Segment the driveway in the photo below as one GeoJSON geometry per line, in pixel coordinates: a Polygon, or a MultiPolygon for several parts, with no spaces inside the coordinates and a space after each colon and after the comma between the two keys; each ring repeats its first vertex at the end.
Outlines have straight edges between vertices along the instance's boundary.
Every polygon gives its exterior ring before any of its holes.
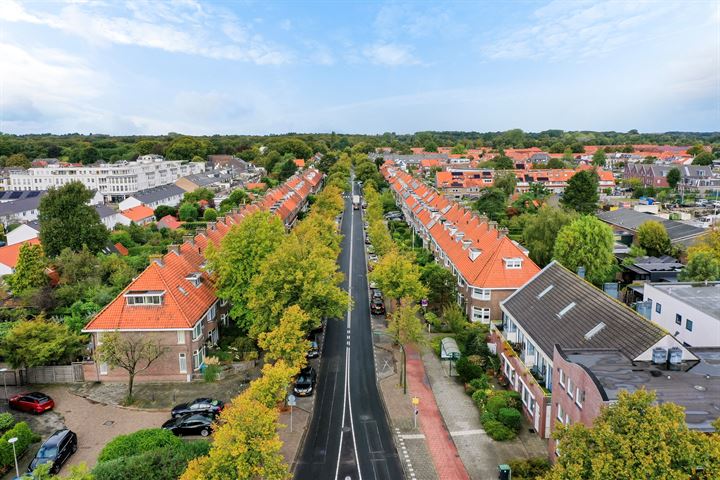
{"type": "MultiPolygon", "coordinates": [[[[53,398],[56,405],[53,411],[37,416],[17,412],[13,412],[17,421],[27,421],[33,430],[42,436],[42,442],[54,431],[64,426],[75,432],[78,437],[78,450],[65,465],[60,473],[67,474],[71,466],[84,462],[91,467],[95,465],[97,457],[104,446],[116,436],[134,432],[141,429],[161,426],[169,417],[169,411],[146,411],[132,410],[96,403],[70,393],[67,386],[54,385],[37,388],[53,398]]],[[[24,472],[40,445],[38,442],[19,460],[20,472],[24,472]]],[[[9,479],[14,477],[14,469],[2,478],[9,479]]]]}

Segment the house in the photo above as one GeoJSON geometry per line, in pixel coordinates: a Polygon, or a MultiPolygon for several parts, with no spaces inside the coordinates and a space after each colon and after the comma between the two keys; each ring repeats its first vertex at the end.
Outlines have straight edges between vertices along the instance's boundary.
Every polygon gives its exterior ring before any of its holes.
{"type": "Polygon", "coordinates": [[[175,185],[181,188],[186,192],[191,192],[201,188],[218,188],[224,185],[229,185],[232,179],[231,175],[216,173],[199,173],[179,178],[175,183],[175,185]]]}
{"type": "Polygon", "coordinates": [[[639,179],[645,187],[665,188],[670,186],[666,177],[670,171],[674,168],[678,169],[681,177],[677,187],[680,192],[696,192],[704,194],[709,190],[716,190],[720,189],[720,176],[714,175],[710,166],[684,165],[676,165],[668,164],[664,165],[648,164],[636,164],[626,164],[623,174],[624,180],[633,179],[639,179]]]}
{"type": "Polygon", "coordinates": [[[0,247],[0,277],[13,273],[17,264],[21,247],[26,244],[30,244],[35,245],[40,244],[40,240],[37,237],[29,240],[11,245],[0,247]]]}
{"type": "Polygon", "coordinates": [[[706,233],[705,229],[686,223],[674,220],[670,220],[660,216],[641,212],[627,208],[620,208],[615,210],[599,212],[597,216],[598,218],[612,227],[616,235],[624,235],[634,239],[640,226],[647,221],[656,221],[663,224],[673,244],[693,245],[700,237],[706,233]]]}
{"type": "Polygon", "coordinates": [[[501,318],[500,303],[529,280],[540,269],[527,255],[527,251],[507,236],[507,230],[498,227],[496,223],[474,213],[468,209],[440,194],[390,163],[386,163],[381,170],[390,184],[397,203],[411,228],[423,240],[423,246],[432,252],[437,262],[452,272],[458,283],[458,301],[471,321],[487,323],[501,318]]]}
{"type": "Polygon", "coordinates": [[[261,183],[255,182],[257,183],[247,183],[243,186],[248,190],[265,190],[268,186],[264,183],[259,182],[261,183]]]}
{"type": "Polygon", "coordinates": [[[39,238],[40,227],[38,221],[33,221],[26,224],[21,224],[6,234],[6,245],[14,245],[19,243],[23,243],[30,240],[39,238]]]}
{"type": "Polygon", "coordinates": [[[37,220],[39,212],[40,199],[47,193],[43,191],[33,190],[27,190],[25,191],[4,191],[0,192],[0,221],[5,227],[15,223],[25,223],[37,220]]]}
{"type": "Polygon", "coordinates": [[[154,211],[150,208],[144,205],[140,205],[120,212],[121,215],[127,218],[138,225],[145,225],[154,221],[154,211]]]}
{"type": "Polygon", "coordinates": [[[182,226],[182,222],[179,222],[174,216],[170,215],[166,215],[159,220],[156,225],[158,229],[165,228],[172,230],[176,230],[182,226]]]}
{"type": "MultiPolygon", "coordinates": [[[[564,414],[570,408],[566,396],[582,408],[587,400],[589,383],[569,379],[567,368],[557,367],[557,352],[576,350],[592,352],[617,351],[631,362],[651,362],[656,348],[673,353],[679,362],[686,364],[697,362],[698,358],[666,331],[595,287],[554,260],[523,286],[501,303],[503,317],[502,326],[491,325],[491,338],[501,363],[501,368],[511,387],[520,393],[524,413],[540,437],[549,439],[557,417],[566,424],[564,414]]],[[[554,449],[554,440],[548,445],[554,449]]]]}
{"type": "Polygon", "coordinates": [[[705,283],[645,283],[643,291],[643,301],[648,303],[650,314],[650,319],[661,327],[670,332],[681,342],[686,346],[699,347],[720,347],[720,282],[709,282],[705,283]]]}
{"type": "Polygon", "coordinates": [[[123,225],[130,225],[133,221],[121,213],[115,210],[111,207],[103,204],[93,206],[95,209],[99,216],[102,223],[110,230],[114,229],[116,225],[120,224],[123,225]]]}
{"type": "Polygon", "coordinates": [[[645,256],[635,258],[632,264],[623,266],[622,279],[622,283],[627,284],[637,282],[676,282],[679,274],[684,269],[684,265],[677,259],[668,255],[664,255],[659,257],[645,256]]]}
{"type": "Polygon", "coordinates": [[[300,170],[304,168],[306,163],[304,159],[294,159],[294,162],[298,169],[300,169],[300,170]]]}
{"type": "Polygon", "coordinates": [[[175,207],[181,203],[186,191],[174,184],[168,184],[147,189],[140,191],[120,202],[118,206],[121,211],[141,205],[145,205],[153,210],[162,205],[166,206],[175,207]]]}
{"type": "MultiPolygon", "coordinates": [[[[209,273],[205,268],[205,251],[210,244],[217,246],[230,229],[248,215],[259,210],[271,210],[287,225],[294,223],[294,216],[306,206],[309,193],[318,191],[323,175],[315,169],[308,169],[301,174],[293,176],[284,184],[268,192],[264,200],[232,211],[229,215],[218,218],[216,222],[208,222],[207,227],[184,237],[182,244],[168,246],[168,253],[155,259],[111,302],[86,325],[83,331],[90,334],[93,349],[102,344],[104,334],[117,331],[122,335],[143,335],[157,340],[165,350],[162,356],[146,370],[137,376],[135,381],[189,381],[199,377],[209,347],[218,342],[223,327],[227,326],[230,305],[217,298],[209,273]]],[[[90,361],[83,364],[85,378],[100,381],[126,381],[126,371],[90,361]]]]}

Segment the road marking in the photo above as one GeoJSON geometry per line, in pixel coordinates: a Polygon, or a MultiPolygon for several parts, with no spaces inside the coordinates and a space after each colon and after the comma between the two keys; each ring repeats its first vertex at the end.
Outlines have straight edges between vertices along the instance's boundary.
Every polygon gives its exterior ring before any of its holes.
{"type": "Polygon", "coordinates": [[[421,434],[406,434],[398,435],[401,440],[403,440],[424,439],[426,435],[419,433],[421,434]]]}
{"type": "Polygon", "coordinates": [[[480,429],[476,429],[474,430],[469,430],[450,432],[451,437],[452,436],[459,436],[478,435],[484,435],[485,431],[480,429]]]}

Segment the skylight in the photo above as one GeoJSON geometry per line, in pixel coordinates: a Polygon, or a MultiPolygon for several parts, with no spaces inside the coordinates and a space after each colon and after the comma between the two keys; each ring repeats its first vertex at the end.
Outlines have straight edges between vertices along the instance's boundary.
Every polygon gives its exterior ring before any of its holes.
{"type": "Polygon", "coordinates": [[[576,304],[575,302],[572,302],[564,308],[558,313],[558,317],[560,317],[560,318],[570,311],[576,304]]]}
{"type": "Polygon", "coordinates": [[[599,324],[595,326],[595,327],[585,334],[584,338],[589,341],[590,340],[606,326],[603,322],[600,322],[599,324]]]}
{"type": "Polygon", "coordinates": [[[542,297],[552,289],[555,286],[551,285],[547,287],[541,292],[537,295],[537,299],[539,299],[542,297]]]}

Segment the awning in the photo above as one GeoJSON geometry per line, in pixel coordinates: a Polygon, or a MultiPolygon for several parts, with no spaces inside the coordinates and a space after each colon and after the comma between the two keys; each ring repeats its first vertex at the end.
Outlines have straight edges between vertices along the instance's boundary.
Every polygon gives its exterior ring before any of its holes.
{"type": "Polygon", "coordinates": [[[441,344],[441,359],[456,359],[460,357],[460,352],[456,342],[452,337],[447,337],[442,339],[441,344]]]}

